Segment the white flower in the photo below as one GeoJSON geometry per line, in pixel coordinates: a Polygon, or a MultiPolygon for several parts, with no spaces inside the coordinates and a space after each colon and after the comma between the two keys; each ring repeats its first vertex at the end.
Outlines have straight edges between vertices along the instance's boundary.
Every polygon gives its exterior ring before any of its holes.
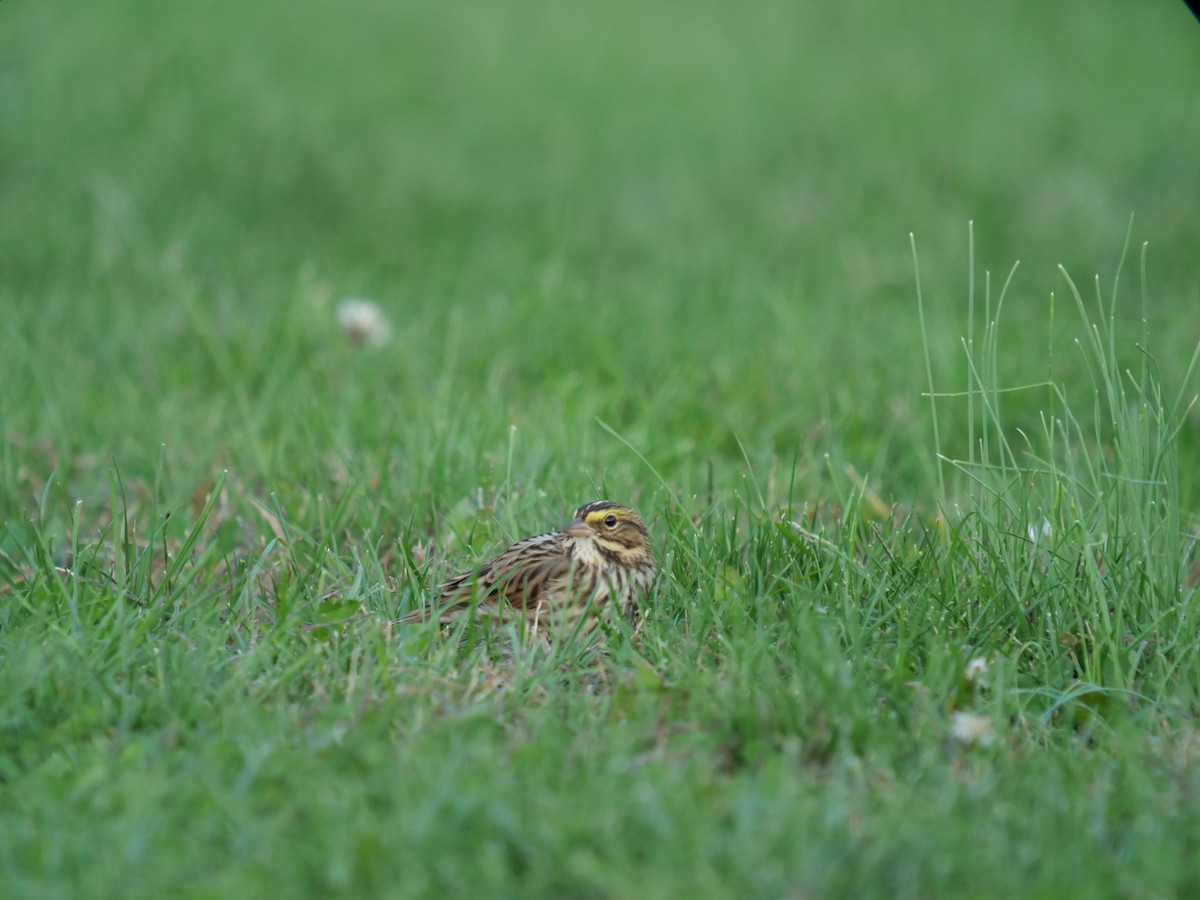
{"type": "Polygon", "coordinates": [[[988,664],[985,657],[980,656],[972,659],[966,664],[964,672],[965,678],[970,682],[976,682],[987,672],[988,664]]]}
{"type": "Polygon", "coordinates": [[[965,712],[956,711],[952,713],[950,733],[953,739],[967,745],[973,745],[988,746],[993,742],[994,736],[991,719],[987,717],[965,712]]]}
{"type": "Polygon", "coordinates": [[[390,327],[380,306],[373,300],[362,298],[346,298],[339,303],[336,313],[338,324],[344,336],[354,345],[379,346],[386,342],[390,334],[390,327]]]}
{"type": "Polygon", "coordinates": [[[1041,524],[1032,522],[1028,524],[1027,529],[1028,536],[1031,543],[1037,544],[1042,540],[1048,540],[1053,537],[1054,530],[1052,524],[1048,518],[1043,517],[1041,524]]]}

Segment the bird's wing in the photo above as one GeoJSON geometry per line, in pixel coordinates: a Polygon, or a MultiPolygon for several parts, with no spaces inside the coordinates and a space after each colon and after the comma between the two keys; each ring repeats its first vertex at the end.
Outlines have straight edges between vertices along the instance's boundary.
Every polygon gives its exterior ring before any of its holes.
{"type": "Polygon", "coordinates": [[[557,580],[567,578],[570,571],[570,560],[563,551],[557,535],[549,533],[528,538],[510,547],[479,569],[456,577],[441,585],[441,599],[445,610],[459,611],[470,603],[475,595],[481,600],[501,600],[516,608],[528,608],[536,605],[543,590],[557,580]]]}
{"type": "Polygon", "coordinates": [[[499,579],[489,594],[502,598],[514,608],[528,609],[535,607],[549,594],[555,592],[558,583],[566,580],[570,573],[570,562],[566,557],[554,556],[538,561],[528,560],[499,579]]]}

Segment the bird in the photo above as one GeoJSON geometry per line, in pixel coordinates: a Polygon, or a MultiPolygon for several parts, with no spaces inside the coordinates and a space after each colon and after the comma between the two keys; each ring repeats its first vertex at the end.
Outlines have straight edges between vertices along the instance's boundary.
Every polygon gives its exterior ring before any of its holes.
{"type": "Polygon", "coordinates": [[[443,625],[452,623],[467,615],[493,622],[522,622],[548,642],[549,637],[566,633],[590,633],[601,620],[611,620],[614,611],[629,622],[638,617],[639,603],[653,584],[657,566],[646,526],[637,512],[628,506],[608,500],[598,500],[581,505],[564,527],[516,542],[482,566],[452,578],[439,586],[439,601],[430,609],[416,610],[404,618],[409,622],[435,619],[443,625]]]}

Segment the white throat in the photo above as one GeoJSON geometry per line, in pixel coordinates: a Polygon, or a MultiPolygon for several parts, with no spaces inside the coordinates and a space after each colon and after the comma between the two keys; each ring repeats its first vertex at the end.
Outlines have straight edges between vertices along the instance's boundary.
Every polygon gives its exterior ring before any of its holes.
{"type": "Polygon", "coordinates": [[[579,566],[590,566],[602,567],[607,565],[608,561],[600,552],[595,541],[590,538],[572,538],[573,550],[572,556],[579,566]]]}

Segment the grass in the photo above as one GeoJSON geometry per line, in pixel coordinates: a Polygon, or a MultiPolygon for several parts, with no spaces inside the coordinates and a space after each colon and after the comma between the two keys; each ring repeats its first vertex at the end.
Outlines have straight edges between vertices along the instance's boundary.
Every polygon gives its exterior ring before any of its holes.
{"type": "Polygon", "coordinates": [[[0,432],[0,892],[5,896],[837,896],[1190,896],[1200,883],[1194,710],[1200,697],[1196,595],[1195,228],[1197,118],[1178,85],[1197,83],[1196,28],[1181,4],[1021,4],[970,16],[898,5],[546,4],[218,4],[192,8],[128,0],[92,10],[52,3],[0,5],[0,432]],[[634,502],[648,519],[663,570],[641,635],[614,635],[600,657],[579,646],[517,647],[510,661],[395,621],[446,576],[599,495],[634,502]],[[376,297],[393,327],[384,347],[351,346],[334,324],[340,298],[376,297]]]}

